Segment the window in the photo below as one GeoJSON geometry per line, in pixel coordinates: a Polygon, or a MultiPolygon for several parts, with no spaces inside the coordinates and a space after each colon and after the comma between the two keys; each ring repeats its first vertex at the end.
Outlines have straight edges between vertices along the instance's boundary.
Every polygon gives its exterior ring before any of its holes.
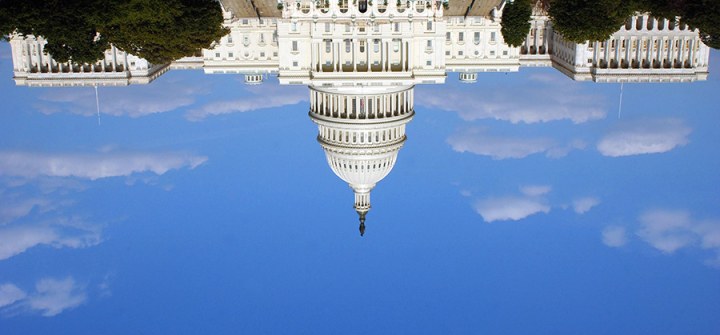
{"type": "Polygon", "coordinates": [[[508,51],[503,51],[503,56],[507,56],[508,55],[508,51]]]}
{"type": "Polygon", "coordinates": [[[260,57],[265,57],[265,52],[261,52],[260,55],[260,57]]]}
{"type": "Polygon", "coordinates": [[[215,56],[216,58],[220,58],[220,53],[216,53],[215,56]]]}
{"type": "Polygon", "coordinates": [[[379,52],[379,40],[375,39],[374,42],[374,52],[379,52]]]}
{"type": "Polygon", "coordinates": [[[262,25],[264,24],[264,20],[263,19],[259,19],[259,24],[262,25]]]}
{"type": "Polygon", "coordinates": [[[377,23],[374,27],[374,31],[377,32],[381,31],[380,30],[379,24],[378,26],[377,23]]]}
{"type": "Polygon", "coordinates": [[[459,56],[463,56],[463,51],[459,51],[458,54],[459,56]]]}
{"type": "Polygon", "coordinates": [[[326,43],[326,53],[330,53],[331,51],[331,43],[328,39],[325,43],[326,43]]]}
{"type": "Polygon", "coordinates": [[[273,52],[273,57],[277,57],[278,55],[278,53],[277,52],[273,52]]]}
{"type": "Polygon", "coordinates": [[[427,30],[432,30],[432,21],[428,21],[427,24],[427,30]]]}
{"type": "Polygon", "coordinates": [[[475,32],[474,35],[474,42],[477,46],[480,42],[480,32],[475,32]]]}
{"type": "Polygon", "coordinates": [[[292,41],[292,51],[298,51],[298,42],[296,41],[292,41]]]}
{"type": "Polygon", "coordinates": [[[399,51],[400,41],[396,39],[397,40],[393,40],[393,48],[394,52],[398,52],[399,51]]]}
{"type": "Polygon", "coordinates": [[[294,61],[293,64],[294,67],[297,67],[298,66],[298,62],[296,61],[294,61]]]}
{"type": "Polygon", "coordinates": [[[351,42],[350,40],[346,40],[345,43],[345,52],[348,53],[351,51],[351,42]]]}
{"type": "Polygon", "coordinates": [[[490,51],[490,55],[493,56],[495,56],[495,51],[493,50],[494,51],[490,51]]]}
{"type": "Polygon", "coordinates": [[[458,38],[459,42],[463,42],[464,40],[464,34],[463,32],[459,32],[458,38]]]}
{"type": "Polygon", "coordinates": [[[230,43],[232,43],[232,36],[230,33],[227,38],[227,42],[230,43]]]}
{"type": "Polygon", "coordinates": [[[264,43],[265,42],[264,35],[262,32],[260,35],[260,43],[264,43]]]}
{"type": "Polygon", "coordinates": [[[233,58],[233,53],[231,52],[227,54],[229,55],[228,56],[229,58],[233,58]]]}
{"type": "Polygon", "coordinates": [[[242,22],[243,25],[248,25],[249,22],[248,19],[243,19],[242,22]]]}
{"type": "Polygon", "coordinates": [[[451,54],[451,52],[450,51],[446,51],[445,55],[446,53],[446,56],[450,56],[451,54]]]}
{"type": "Polygon", "coordinates": [[[400,30],[400,25],[399,23],[395,23],[394,27],[394,31],[397,32],[401,31],[400,30]]]}
{"type": "Polygon", "coordinates": [[[459,23],[464,23],[464,17],[459,17],[459,23]]]}
{"type": "Polygon", "coordinates": [[[297,31],[297,22],[292,22],[292,31],[297,31]]]}
{"type": "Polygon", "coordinates": [[[244,34],[243,39],[243,43],[245,46],[249,45],[249,34],[244,34]]]}
{"type": "Polygon", "coordinates": [[[432,50],[432,40],[428,40],[427,43],[427,50],[430,51],[432,50]]]}
{"type": "Polygon", "coordinates": [[[448,32],[446,34],[446,41],[451,41],[451,34],[452,33],[448,32]]]}
{"type": "Polygon", "coordinates": [[[350,32],[350,25],[345,25],[345,32],[350,32]]]}
{"type": "Polygon", "coordinates": [[[365,41],[361,40],[360,43],[360,52],[365,52],[365,41]]]}
{"type": "Polygon", "coordinates": [[[495,42],[496,40],[496,32],[491,32],[491,39],[490,37],[491,42],[495,42]]]}
{"type": "Polygon", "coordinates": [[[431,66],[432,65],[432,61],[427,61],[426,65],[427,63],[427,66],[431,66]]]}
{"type": "Polygon", "coordinates": [[[325,23],[325,32],[330,32],[330,23],[325,23]]]}

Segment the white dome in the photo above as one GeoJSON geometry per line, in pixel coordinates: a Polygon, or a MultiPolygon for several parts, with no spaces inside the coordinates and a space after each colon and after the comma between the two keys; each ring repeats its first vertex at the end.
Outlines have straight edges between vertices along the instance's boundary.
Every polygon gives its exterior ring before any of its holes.
{"type": "Polygon", "coordinates": [[[362,234],[364,229],[365,214],[370,210],[370,192],[378,182],[388,175],[394,166],[399,151],[406,140],[405,126],[414,116],[412,105],[412,86],[408,87],[388,87],[358,92],[358,88],[346,89],[318,89],[311,86],[311,110],[309,114],[314,123],[318,124],[319,134],[317,139],[326,153],[328,163],[335,174],[350,185],[356,195],[354,207],[360,216],[362,234]]]}

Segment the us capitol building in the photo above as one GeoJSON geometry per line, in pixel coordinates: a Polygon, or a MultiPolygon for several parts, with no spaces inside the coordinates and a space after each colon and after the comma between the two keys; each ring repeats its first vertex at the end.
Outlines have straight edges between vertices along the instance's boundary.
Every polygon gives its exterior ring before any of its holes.
{"type": "Polygon", "coordinates": [[[209,74],[242,74],[247,84],[261,84],[268,74],[276,75],[281,85],[307,85],[310,92],[310,119],[318,125],[318,140],[334,173],[350,185],[355,195],[354,208],[359,215],[361,236],[365,231],[365,220],[370,207],[370,193],[379,181],[389,174],[406,139],[405,128],[414,116],[414,88],[416,84],[444,84],[447,72],[458,72],[460,82],[473,83],[480,72],[516,72],[521,67],[553,67],[574,80],[604,82],[690,82],[707,79],[709,48],[702,43],[696,31],[642,14],[629,18],[625,26],[606,41],[580,44],[565,41],[562,36],[554,32],[549,18],[537,8],[531,18],[531,29],[524,44],[516,48],[504,43],[500,28],[505,0],[441,1],[291,0],[225,0],[221,2],[226,26],[231,32],[197,56],[184,58],[168,64],[153,64],[115,48],[106,51],[105,59],[93,64],[58,63],[43,50],[45,39],[34,36],[15,36],[10,39],[16,84],[38,87],[81,86],[116,86],[149,83],[169,70],[202,69],[209,74]]]}

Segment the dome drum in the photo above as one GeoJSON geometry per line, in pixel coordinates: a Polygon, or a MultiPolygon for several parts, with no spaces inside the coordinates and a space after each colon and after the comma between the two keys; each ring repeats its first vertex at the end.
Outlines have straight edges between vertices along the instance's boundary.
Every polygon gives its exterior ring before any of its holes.
{"type": "Polygon", "coordinates": [[[413,86],[392,90],[385,88],[377,88],[369,89],[355,87],[349,88],[327,89],[322,90],[311,87],[311,106],[310,110],[312,114],[335,119],[350,120],[385,119],[402,116],[413,112],[414,99],[413,94],[413,86]]]}

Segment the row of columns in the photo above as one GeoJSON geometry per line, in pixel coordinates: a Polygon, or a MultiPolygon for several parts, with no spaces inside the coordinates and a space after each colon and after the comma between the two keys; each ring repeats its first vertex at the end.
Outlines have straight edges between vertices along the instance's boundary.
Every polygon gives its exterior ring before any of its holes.
{"type": "MultiPolygon", "coordinates": [[[[332,68],[330,72],[344,72],[345,68],[347,53],[345,44],[350,40],[350,62],[352,67],[351,72],[358,72],[358,65],[361,59],[360,43],[360,39],[332,39],[330,43],[330,52],[332,56],[331,64],[332,68]]],[[[380,55],[379,67],[380,65],[380,72],[394,72],[391,54],[395,39],[380,39],[378,52],[380,55]]],[[[316,41],[311,42],[311,54],[312,70],[323,73],[325,64],[323,55],[327,52],[327,40],[316,41]]],[[[404,72],[412,67],[410,42],[401,39],[398,51],[400,60],[399,64],[400,66],[399,71],[404,72]]],[[[364,39],[365,45],[364,58],[364,62],[367,67],[366,72],[374,72],[372,68],[374,62],[371,63],[371,47],[374,53],[375,39],[364,39]]]]}
{"type": "Polygon", "coordinates": [[[388,94],[363,96],[361,95],[351,95],[329,94],[316,91],[311,91],[311,109],[314,113],[325,116],[345,119],[370,118],[382,118],[403,115],[411,111],[414,103],[414,90],[406,90],[406,91],[388,94]]]}
{"type": "Polygon", "coordinates": [[[677,60],[684,68],[686,60],[690,62],[690,66],[695,66],[697,62],[696,54],[694,50],[698,42],[696,38],[681,36],[679,37],[643,37],[639,38],[633,37],[618,37],[614,39],[605,41],[605,45],[602,56],[600,52],[601,46],[600,42],[594,42],[594,57],[597,61],[598,67],[600,64],[600,60],[605,60],[605,67],[610,67],[613,60],[619,69],[622,65],[623,61],[627,62],[628,67],[632,67],[633,59],[638,67],[642,67],[644,60],[648,63],[651,68],[656,60],[660,62],[660,67],[663,66],[662,62],[666,59],[672,62],[671,67],[675,66],[677,60]],[[634,52],[632,51],[634,43],[638,42],[634,52]],[[643,46],[647,41],[647,48],[643,52],[643,46]],[[613,40],[615,44],[614,51],[611,51],[613,40]],[[667,50],[665,50],[665,44],[667,40],[668,46],[667,50]],[[624,49],[622,45],[623,41],[626,43],[624,49]]]}
{"type": "Polygon", "coordinates": [[[29,71],[35,70],[41,73],[56,72],[52,70],[57,67],[57,72],[62,72],[61,66],[65,65],[69,73],[104,72],[123,72],[128,66],[127,53],[120,51],[113,46],[110,49],[112,57],[109,65],[105,59],[101,60],[102,71],[95,71],[96,64],[88,64],[90,67],[90,71],[85,71],[85,65],[79,65],[79,71],[76,71],[74,64],[70,61],[63,63],[57,63],[53,58],[48,55],[44,56],[44,43],[37,41],[26,41],[23,45],[23,53],[25,54],[27,63],[26,70],[29,71]],[[124,68],[118,65],[118,52],[124,61],[124,68]],[[35,55],[32,54],[34,49],[35,55]]]}
{"type": "Polygon", "coordinates": [[[405,136],[405,129],[404,125],[396,126],[391,128],[387,128],[374,130],[345,130],[337,129],[320,125],[319,128],[319,136],[327,142],[335,142],[351,144],[386,144],[395,142],[405,136]]]}

